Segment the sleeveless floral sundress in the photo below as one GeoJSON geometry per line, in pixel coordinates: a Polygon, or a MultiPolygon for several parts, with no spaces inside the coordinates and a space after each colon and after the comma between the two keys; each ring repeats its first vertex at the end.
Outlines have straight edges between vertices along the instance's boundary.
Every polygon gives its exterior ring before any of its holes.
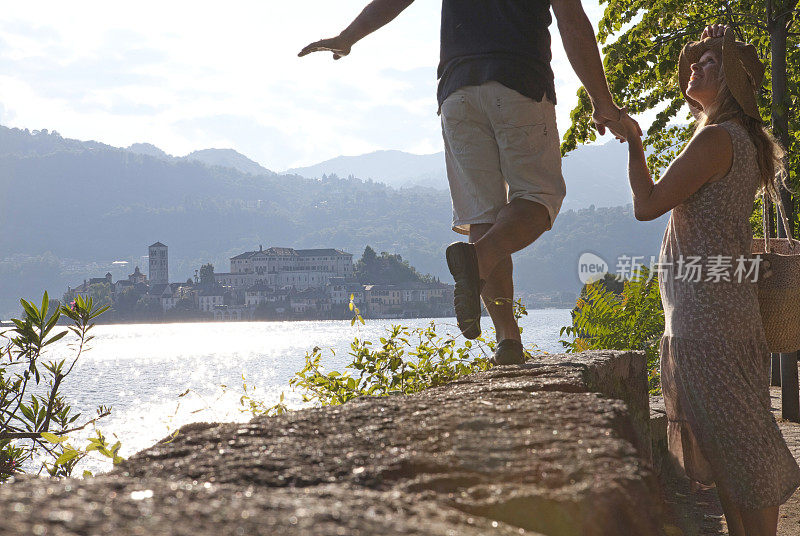
{"type": "Polygon", "coordinates": [[[668,419],[668,443],[670,451],[692,479],[705,484],[715,482],[730,492],[732,500],[742,508],[756,509],[783,504],[800,484],[800,469],[786,445],[770,409],[769,380],[769,355],[760,318],[756,288],[753,278],[753,264],[737,260],[750,258],[752,232],[749,220],[759,180],[755,146],[739,122],[730,121],[720,124],[729,132],[733,145],[733,161],[730,171],[721,179],[707,183],[673,210],[661,246],[659,287],[665,315],[665,332],[660,344],[661,378],[668,419]],[[719,274],[727,271],[729,281],[719,274]]]}

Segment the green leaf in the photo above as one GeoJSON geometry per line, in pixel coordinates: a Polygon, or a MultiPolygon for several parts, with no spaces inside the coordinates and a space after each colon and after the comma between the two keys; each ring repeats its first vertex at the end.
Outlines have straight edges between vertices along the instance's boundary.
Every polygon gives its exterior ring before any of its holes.
{"type": "Polygon", "coordinates": [[[51,338],[46,341],[43,345],[44,346],[51,344],[56,342],[68,334],[66,330],[55,335],[51,338]]]}
{"type": "Polygon", "coordinates": [[[41,437],[47,441],[54,444],[59,444],[69,439],[67,436],[58,436],[52,433],[48,432],[42,432],[41,437]]]}
{"type": "Polygon", "coordinates": [[[20,404],[20,409],[24,416],[30,421],[35,422],[35,416],[33,411],[27,406],[23,404],[20,404]]]}
{"type": "Polygon", "coordinates": [[[34,321],[38,320],[40,315],[38,310],[35,305],[21,298],[20,302],[26,314],[34,321]]]}
{"type": "Polygon", "coordinates": [[[49,300],[47,291],[45,291],[43,295],[41,307],[40,311],[41,313],[41,318],[43,319],[47,318],[47,314],[49,306],[49,300]]]}
{"type": "Polygon", "coordinates": [[[80,453],[76,450],[72,449],[65,449],[63,453],[59,456],[55,462],[56,466],[62,465],[77,457],[80,453]]]}

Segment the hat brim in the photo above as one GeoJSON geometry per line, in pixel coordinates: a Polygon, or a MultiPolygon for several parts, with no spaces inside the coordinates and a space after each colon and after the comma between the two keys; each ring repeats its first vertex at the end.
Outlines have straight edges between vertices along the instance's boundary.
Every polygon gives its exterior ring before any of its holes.
{"type": "Polygon", "coordinates": [[[725,33],[722,51],[725,81],[732,94],[745,113],[754,118],[761,119],[756,97],[756,93],[760,87],[763,77],[765,67],[758,57],[757,51],[753,45],[736,42],[732,30],[728,29],[725,33]]]}

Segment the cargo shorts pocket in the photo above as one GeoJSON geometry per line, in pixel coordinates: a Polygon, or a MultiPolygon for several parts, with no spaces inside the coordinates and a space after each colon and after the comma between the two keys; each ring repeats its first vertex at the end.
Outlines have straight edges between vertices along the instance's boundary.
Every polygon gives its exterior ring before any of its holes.
{"type": "Polygon", "coordinates": [[[509,148],[515,148],[528,152],[536,152],[542,150],[548,135],[547,121],[544,110],[544,103],[535,101],[522,95],[496,97],[494,102],[499,120],[496,129],[497,136],[502,139],[504,145],[509,148]]]}
{"type": "Polygon", "coordinates": [[[466,95],[457,93],[453,93],[441,104],[441,112],[443,135],[451,150],[455,154],[464,154],[468,151],[469,137],[467,130],[467,108],[466,95]]]}

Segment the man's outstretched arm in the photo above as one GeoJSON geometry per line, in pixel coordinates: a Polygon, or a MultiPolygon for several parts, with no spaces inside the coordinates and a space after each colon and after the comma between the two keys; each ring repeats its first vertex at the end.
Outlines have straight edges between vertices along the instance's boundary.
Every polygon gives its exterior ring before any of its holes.
{"type": "Polygon", "coordinates": [[[333,59],[338,59],[348,54],[355,43],[390,22],[413,2],[413,0],[372,0],[345,30],[335,37],[314,42],[302,49],[298,56],[302,57],[312,52],[329,51],[333,53],[333,59]]]}
{"type": "Polygon", "coordinates": [[[615,131],[613,123],[621,119],[621,110],[614,102],[609,90],[592,25],[585,13],[580,0],[551,0],[552,9],[555,15],[565,51],[572,67],[589,95],[594,109],[593,118],[600,133],[604,134],[606,123],[615,131]]]}

